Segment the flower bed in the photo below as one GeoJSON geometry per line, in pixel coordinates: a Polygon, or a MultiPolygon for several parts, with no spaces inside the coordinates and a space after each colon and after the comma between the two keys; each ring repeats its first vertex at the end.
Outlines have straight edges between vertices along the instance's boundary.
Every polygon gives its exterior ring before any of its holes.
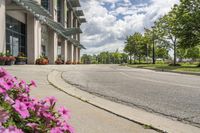
{"type": "Polygon", "coordinates": [[[15,62],[16,58],[13,56],[8,56],[1,54],[0,57],[0,65],[13,65],[15,62]]]}
{"type": "Polygon", "coordinates": [[[55,62],[57,65],[64,64],[64,61],[60,58],[58,58],[55,62]]]}
{"type": "Polygon", "coordinates": [[[36,59],[36,64],[41,65],[45,65],[49,64],[49,61],[47,57],[41,56],[39,57],[41,58],[36,59]]]}
{"type": "Polygon", "coordinates": [[[30,81],[32,82],[28,84],[23,80],[19,80],[11,75],[5,70],[2,68],[0,68],[0,133],[7,133],[11,132],[16,133],[67,133],[74,133],[73,128],[69,125],[67,121],[70,117],[69,112],[66,108],[62,107],[61,107],[57,110],[55,107],[56,101],[55,97],[48,97],[41,100],[39,100],[30,96],[30,88],[32,87],[36,87],[36,85],[34,81],[30,81]]]}
{"type": "Polygon", "coordinates": [[[69,59],[66,63],[67,64],[72,64],[73,62],[72,63],[69,59]]]}

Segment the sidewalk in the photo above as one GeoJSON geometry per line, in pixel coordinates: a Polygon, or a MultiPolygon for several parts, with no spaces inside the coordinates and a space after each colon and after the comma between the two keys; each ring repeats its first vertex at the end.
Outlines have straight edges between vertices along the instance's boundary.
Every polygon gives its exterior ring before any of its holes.
{"type": "Polygon", "coordinates": [[[47,96],[55,96],[58,100],[58,106],[63,105],[67,107],[67,108],[71,110],[72,117],[70,122],[72,124],[76,131],[76,133],[152,133],[156,132],[156,131],[148,129],[144,129],[142,126],[122,118],[107,112],[91,105],[81,101],[62,92],[57,89],[48,83],[47,78],[48,74],[54,69],[56,69],[60,71],[62,71],[67,67],[63,66],[34,66],[30,65],[28,66],[13,66],[3,67],[5,68],[11,73],[21,79],[25,79],[27,81],[34,80],[37,82],[38,88],[32,90],[32,95],[39,98],[43,98],[47,96]]]}

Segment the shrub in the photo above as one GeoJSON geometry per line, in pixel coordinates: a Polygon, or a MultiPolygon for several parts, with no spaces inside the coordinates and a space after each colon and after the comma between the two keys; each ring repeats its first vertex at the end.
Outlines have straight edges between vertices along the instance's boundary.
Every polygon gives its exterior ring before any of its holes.
{"type": "Polygon", "coordinates": [[[54,62],[57,64],[64,64],[64,61],[60,58],[59,58],[54,62]]]}
{"type": "Polygon", "coordinates": [[[169,64],[169,66],[177,66],[177,67],[182,65],[180,64],[169,64]]]}
{"type": "Polygon", "coordinates": [[[156,64],[165,64],[165,62],[161,60],[157,61],[156,60],[156,64]]]}
{"type": "Polygon", "coordinates": [[[27,57],[26,57],[24,53],[20,52],[16,58],[16,61],[19,62],[26,62],[27,57]]]}
{"type": "Polygon", "coordinates": [[[62,133],[74,133],[73,128],[69,125],[67,121],[70,117],[69,112],[66,108],[62,107],[60,107],[57,111],[55,108],[56,102],[56,98],[54,97],[48,97],[44,99],[40,100],[32,97],[30,95],[30,88],[32,87],[36,87],[35,81],[31,81],[28,85],[24,80],[19,80],[15,77],[11,76],[7,71],[2,68],[0,68],[0,131],[1,133],[10,132],[21,133],[25,132],[32,133],[46,133],[44,132],[53,133],[57,132],[62,133]]]}
{"type": "Polygon", "coordinates": [[[65,63],[67,64],[71,64],[73,63],[69,60],[65,63]]]}
{"type": "Polygon", "coordinates": [[[40,56],[37,60],[36,58],[36,64],[41,65],[47,65],[49,62],[48,58],[44,56],[40,56]]]}
{"type": "Polygon", "coordinates": [[[15,61],[17,59],[13,56],[7,56],[6,59],[6,61],[15,61]]]}
{"type": "Polygon", "coordinates": [[[200,63],[199,63],[197,67],[200,67],[200,63]]]}

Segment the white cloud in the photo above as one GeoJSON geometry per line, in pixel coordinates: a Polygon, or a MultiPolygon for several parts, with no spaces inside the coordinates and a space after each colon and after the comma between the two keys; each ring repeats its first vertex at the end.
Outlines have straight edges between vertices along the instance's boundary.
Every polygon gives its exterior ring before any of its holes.
{"type": "Polygon", "coordinates": [[[179,2],[179,0],[138,0],[140,1],[132,0],[103,0],[99,1],[95,0],[81,0],[82,7],[85,13],[85,16],[88,22],[82,25],[83,33],[81,37],[81,43],[88,49],[82,51],[83,53],[92,54],[98,53],[102,51],[114,51],[118,49],[122,51],[124,46],[124,42],[127,35],[133,34],[135,32],[144,32],[144,27],[148,28],[152,26],[155,21],[169,11],[174,4],[179,2]]]}

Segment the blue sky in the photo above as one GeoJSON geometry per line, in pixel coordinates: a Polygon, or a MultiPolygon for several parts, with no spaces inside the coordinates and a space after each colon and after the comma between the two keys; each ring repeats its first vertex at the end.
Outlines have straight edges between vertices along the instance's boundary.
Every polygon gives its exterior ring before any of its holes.
{"type": "Polygon", "coordinates": [[[178,4],[180,0],[80,0],[87,22],[81,26],[83,32],[81,36],[81,42],[87,49],[82,51],[82,54],[86,53],[89,54],[96,54],[103,51],[116,51],[117,48],[119,51],[123,51],[124,43],[126,36],[133,34],[135,32],[139,32],[143,33],[144,28],[150,28],[156,20],[165,14],[170,11],[174,4],[178,4]]]}

